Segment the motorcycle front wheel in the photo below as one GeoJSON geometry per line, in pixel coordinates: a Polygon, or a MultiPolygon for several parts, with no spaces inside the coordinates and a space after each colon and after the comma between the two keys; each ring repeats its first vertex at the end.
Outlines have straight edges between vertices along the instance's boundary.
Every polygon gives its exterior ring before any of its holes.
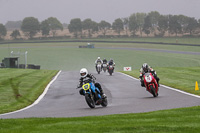
{"type": "Polygon", "coordinates": [[[90,108],[95,108],[95,103],[93,99],[91,98],[90,94],[86,93],[85,95],[85,99],[87,103],[90,108]]]}
{"type": "Polygon", "coordinates": [[[154,97],[157,97],[156,91],[156,87],[155,89],[151,84],[150,89],[151,87],[151,92],[154,97]]]}
{"type": "Polygon", "coordinates": [[[110,69],[109,72],[110,76],[112,76],[112,71],[110,69]]]}

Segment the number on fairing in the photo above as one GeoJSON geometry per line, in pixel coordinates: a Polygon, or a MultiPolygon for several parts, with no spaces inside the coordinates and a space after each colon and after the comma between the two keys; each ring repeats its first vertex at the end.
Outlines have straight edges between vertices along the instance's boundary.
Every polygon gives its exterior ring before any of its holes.
{"type": "Polygon", "coordinates": [[[88,83],[86,84],[85,84],[82,86],[85,91],[86,91],[90,88],[90,84],[88,83]]]}
{"type": "Polygon", "coordinates": [[[152,81],[152,77],[149,75],[145,77],[146,82],[151,82],[152,81]]]}

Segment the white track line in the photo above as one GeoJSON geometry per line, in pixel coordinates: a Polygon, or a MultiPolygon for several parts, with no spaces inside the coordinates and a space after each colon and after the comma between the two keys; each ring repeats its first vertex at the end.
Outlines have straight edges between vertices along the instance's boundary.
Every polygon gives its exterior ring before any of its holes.
{"type": "Polygon", "coordinates": [[[52,83],[55,81],[61,72],[61,69],[53,79],[52,81],[51,79],[51,81],[46,87],[44,91],[38,98],[34,103],[22,109],[15,111],[7,113],[1,114],[0,115],[0,116],[7,115],[19,112],[26,110],[34,106],[40,102],[47,92],[52,83]]]}
{"type": "MultiPolygon", "coordinates": [[[[168,86],[162,85],[160,83],[160,87],[161,86],[168,89],[179,92],[184,94],[198,98],[200,98],[200,96],[189,93],[176,89],[168,86]]],[[[139,80],[138,81],[140,80],[129,75],[119,72],[120,73],[131,78],[135,80],[139,80]]]]}

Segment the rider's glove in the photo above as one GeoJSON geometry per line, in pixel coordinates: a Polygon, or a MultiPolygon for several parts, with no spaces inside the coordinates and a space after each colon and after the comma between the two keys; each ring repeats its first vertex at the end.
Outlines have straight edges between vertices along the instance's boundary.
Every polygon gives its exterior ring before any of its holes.
{"type": "Polygon", "coordinates": [[[77,85],[77,88],[75,89],[81,88],[81,85],[77,85]]]}

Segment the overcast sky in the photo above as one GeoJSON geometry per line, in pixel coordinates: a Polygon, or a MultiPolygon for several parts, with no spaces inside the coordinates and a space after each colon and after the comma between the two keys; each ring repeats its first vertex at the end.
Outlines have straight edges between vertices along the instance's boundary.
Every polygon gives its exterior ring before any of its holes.
{"type": "Polygon", "coordinates": [[[176,15],[182,14],[191,17],[195,17],[196,19],[200,19],[200,0],[0,0],[0,23],[4,24],[8,21],[15,21],[22,20],[26,17],[33,17],[38,18],[39,21],[43,21],[49,17],[56,17],[62,23],[69,23],[71,19],[76,18],[80,18],[83,20],[90,17],[93,21],[100,22],[101,20],[105,20],[111,23],[114,22],[115,19],[129,17],[133,13],[141,12],[148,13],[151,11],[157,11],[165,15],[169,14],[176,15]]]}

